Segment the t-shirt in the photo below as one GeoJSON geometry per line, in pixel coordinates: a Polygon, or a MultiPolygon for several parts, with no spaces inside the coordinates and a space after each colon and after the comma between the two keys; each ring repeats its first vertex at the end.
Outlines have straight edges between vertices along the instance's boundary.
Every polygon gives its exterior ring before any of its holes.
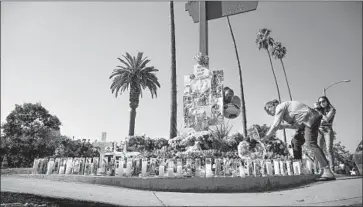
{"type": "Polygon", "coordinates": [[[332,126],[332,122],[333,123],[336,111],[335,108],[331,107],[330,106],[329,110],[324,110],[324,112],[322,113],[325,117],[323,118],[321,123],[321,127],[330,126],[332,126]],[[327,119],[328,121],[325,120],[327,119]]]}
{"type": "Polygon", "coordinates": [[[317,112],[308,106],[300,102],[296,101],[287,101],[285,102],[280,103],[282,104],[277,105],[274,118],[274,121],[271,127],[277,128],[280,124],[283,119],[285,121],[291,125],[299,126],[303,125],[311,127],[312,123],[310,123],[312,119],[313,118],[318,115],[318,112],[317,112]]]}

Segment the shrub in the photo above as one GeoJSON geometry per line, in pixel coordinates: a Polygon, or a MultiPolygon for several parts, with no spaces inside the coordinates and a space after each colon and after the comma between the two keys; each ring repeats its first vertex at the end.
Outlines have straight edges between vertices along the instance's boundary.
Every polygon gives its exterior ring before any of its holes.
{"type": "Polygon", "coordinates": [[[128,141],[128,148],[127,146],[128,151],[137,151],[139,152],[145,150],[145,136],[130,136],[126,138],[128,141]]]}
{"type": "Polygon", "coordinates": [[[164,138],[157,138],[155,139],[154,140],[154,150],[157,149],[163,149],[161,148],[166,147],[170,146],[168,144],[168,140],[164,138]]]}

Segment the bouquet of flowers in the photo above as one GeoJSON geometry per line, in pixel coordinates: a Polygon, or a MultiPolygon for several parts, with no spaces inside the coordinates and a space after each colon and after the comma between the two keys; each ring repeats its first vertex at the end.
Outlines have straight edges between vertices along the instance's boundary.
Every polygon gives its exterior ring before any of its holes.
{"type": "Polygon", "coordinates": [[[286,157],[288,154],[288,150],[286,144],[281,140],[277,138],[273,138],[271,139],[262,141],[266,149],[266,156],[263,158],[268,159],[276,159],[286,157]]]}
{"type": "Polygon", "coordinates": [[[238,154],[241,159],[262,159],[264,158],[266,154],[266,150],[264,145],[261,141],[254,139],[250,140],[251,141],[246,140],[242,141],[238,146],[238,154]]]}
{"type": "Polygon", "coordinates": [[[206,67],[208,67],[209,63],[209,57],[206,55],[204,55],[200,52],[198,52],[196,56],[194,58],[197,62],[200,65],[206,67]]]}

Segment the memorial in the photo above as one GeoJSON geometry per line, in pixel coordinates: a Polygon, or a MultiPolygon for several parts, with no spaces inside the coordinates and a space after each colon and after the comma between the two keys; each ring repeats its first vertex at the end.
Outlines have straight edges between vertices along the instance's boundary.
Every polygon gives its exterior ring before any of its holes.
{"type": "Polygon", "coordinates": [[[254,126],[248,132],[248,136],[234,143],[237,139],[233,138],[231,146],[234,146],[238,153],[227,156],[219,153],[221,141],[211,135],[208,129],[212,126],[218,127],[227,119],[233,119],[239,117],[241,110],[241,98],[234,95],[234,91],[224,84],[224,70],[212,70],[209,65],[208,48],[208,20],[255,10],[258,2],[187,2],[186,9],[195,21],[200,24],[200,50],[195,57],[196,63],[192,74],[185,74],[184,79],[183,104],[183,119],[185,128],[191,129],[193,133],[171,139],[162,147],[154,147],[154,156],[138,152],[138,149],[147,149],[147,143],[143,136],[143,144],[137,143],[137,138],[133,136],[126,138],[125,145],[113,142],[106,142],[105,134],[103,141],[95,144],[100,150],[100,157],[66,158],[34,159],[33,174],[45,174],[51,179],[69,176],[71,181],[81,181],[94,183],[101,178],[102,182],[127,187],[154,190],[187,191],[204,191],[209,192],[228,191],[228,189],[247,191],[255,189],[271,189],[271,186],[289,187],[292,183],[300,184],[314,181],[317,166],[308,159],[298,160],[293,160],[289,157],[286,144],[277,138],[262,142],[258,131],[254,126]],[[177,152],[171,157],[159,152],[167,153],[167,150],[177,152]]]}

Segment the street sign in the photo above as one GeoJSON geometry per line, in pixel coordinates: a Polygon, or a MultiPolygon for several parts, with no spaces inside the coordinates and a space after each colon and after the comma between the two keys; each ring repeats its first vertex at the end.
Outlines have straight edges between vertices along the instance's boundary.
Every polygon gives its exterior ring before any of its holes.
{"type": "MultiPolygon", "coordinates": [[[[220,18],[225,16],[229,16],[237,14],[255,10],[257,9],[258,1],[206,1],[206,12],[207,20],[210,20],[220,18]]],[[[188,11],[190,16],[192,16],[194,23],[198,23],[199,21],[199,2],[197,1],[188,1],[185,6],[185,10],[188,11]]]]}

